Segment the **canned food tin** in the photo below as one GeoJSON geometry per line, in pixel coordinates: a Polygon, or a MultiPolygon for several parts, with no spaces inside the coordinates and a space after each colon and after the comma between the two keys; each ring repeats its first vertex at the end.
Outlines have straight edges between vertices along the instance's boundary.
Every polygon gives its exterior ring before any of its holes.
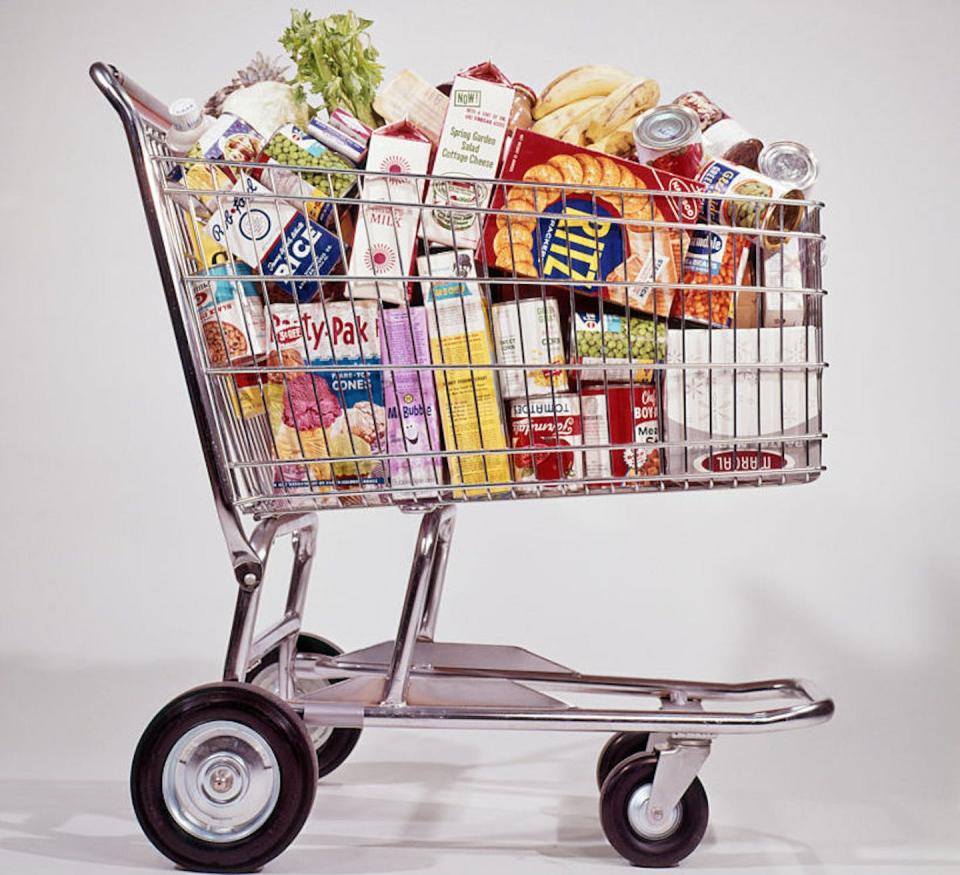
{"type": "Polygon", "coordinates": [[[514,400],[510,404],[512,443],[514,448],[529,448],[530,452],[515,454],[513,458],[515,479],[519,482],[558,481],[581,478],[583,469],[582,451],[560,451],[562,447],[580,447],[583,442],[579,397],[572,394],[562,394],[557,396],[514,400]],[[537,452],[538,448],[559,448],[556,452],[537,452]]]}
{"type": "Polygon", "coordinates": [[[650,110],[639,117],[633,128],[633,133],[639,162],[672,173],[690,178],[694,177],[702,161],[703,150],[699,116],[692,109],[678,105],[664,105],[650,110]]]}
{"type": "MultiPolygon", "coordinates": [[[[770,203],[768,199],[803,200],[803,194],[800,190],[752,170],[731,163],[712,160],[704,164],[697,177],[708,192],[737,195],[751,199],[745,200],[706,200],[706,209],[709,223],[735,226],[746,230],[795,231],[804,218],[804,208],[800,205],[770,203]]],[[[784,238],[769,234],[763,234],[761,244],[768,250],[777,249],[783,242],[784,238]]]]}
{"type": "Polygon", "coordinates": [[[533,298],[493,305],[492,310],[497,359],[502,364],[529,364],[541,366],[519,370],[501,370],[500,375],[501,394],[507,399],[568,391],[567,371],[548,367],[552,364],[564,364],[565,358],[558,304],[556,298],[548,297],[544,299],[533,298]]]}
{"type": "Polygon", "coordinates": [[[788,184],[804,192],[809,191],[817,180],[819,172],[818,161],[810,149],[803,144],[793,141],[777,141],[767,145],[759,154],[758,163],[760,172],[769,177],[783,183],[788,184]]]}
{"type": "MultiPolygon", "coordinates": [[[[587,447],[612,444],[611,449],[587,449],[585,453],[585,472],[587,478],[635,478],[660,475],[660,451],[655,447],[647,449],[643,445],[659,442],[657,390],[653,384],[632,386],[613,386],[584,389],[582,395],[582,416],[584,443],[587,447]]],[[[604,484],[595,484],[595,489],[604,484]]]]}

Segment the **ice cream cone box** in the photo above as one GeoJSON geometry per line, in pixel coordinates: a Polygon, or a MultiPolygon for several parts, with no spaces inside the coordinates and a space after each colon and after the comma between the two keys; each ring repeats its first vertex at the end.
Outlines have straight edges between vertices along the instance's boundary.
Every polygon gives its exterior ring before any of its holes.
{"type": "Polygon", "coordinates": [[[282,467],[279,487],[324,492],[335,488],[360,491],[382,487],[385,482],[384,466],[377,457],[386,450],[386,431],[382,371],[364,368],[382,364],[377,303],[365,301],[320,302],[308,304],[271,302],[268,364],[278,364],[286,370],[270,372],[267,379],[268,410],[280,459],[315,460],[304,465],[282,467]]]}

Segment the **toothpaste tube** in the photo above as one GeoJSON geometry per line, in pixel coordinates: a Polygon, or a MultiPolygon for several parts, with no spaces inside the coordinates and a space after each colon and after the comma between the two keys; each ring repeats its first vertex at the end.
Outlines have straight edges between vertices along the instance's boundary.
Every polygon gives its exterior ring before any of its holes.
{"type": "Polygon", "coordinates": [[[211,218],[205,229],[215,242],[225,245],[238,258],[250,265],[257,266],[263,275],[276,277],[309,276],[309,279],[277,282],[280,287],[301,302],[311,301],[321,293],[321,277],[330,274],[342,257],[342,249],[337,237],[277,197],[274,193],[247,175],[233,187],[234,195],[222,198],[225,202],[211,218]]]}
{"type": "Polygon", "coordinates": [[[309,135],[329,149],[356,164],[362,162],[367,153],[367,143],[354,138],[328,123],[314,117],[308,124],[307,131],[309,135]]]}
{"type": "Polygon", "coordinates": [[[367,145],[372,134],[372,129],[343,108],[335,108],[329,115],[328,123],[348,136],[367,145]]]}

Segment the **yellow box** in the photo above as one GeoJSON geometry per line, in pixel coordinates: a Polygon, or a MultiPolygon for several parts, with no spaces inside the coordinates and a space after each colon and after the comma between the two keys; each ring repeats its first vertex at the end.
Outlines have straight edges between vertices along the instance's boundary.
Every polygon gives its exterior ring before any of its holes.
{"type": "MultiPolygon", "coordinates": [[[[426,306],[429,315],[431,354],[434,364],[472,365],[468,368],[436,371],[437,400],[443,429],[446,450],[487,450],[506,449],[508,443],[495,372],[477,368],[494,362],[493,344],[485,301],[480,297],[450,297],[429,302],[426,306]]],[[[446,456],[451,484],[504,484],[512,480],[508,454],[480,454],[446,456]]],[[[455,492],[455,496],[509,492],[510,486],[500,485],[455,492]]]]}

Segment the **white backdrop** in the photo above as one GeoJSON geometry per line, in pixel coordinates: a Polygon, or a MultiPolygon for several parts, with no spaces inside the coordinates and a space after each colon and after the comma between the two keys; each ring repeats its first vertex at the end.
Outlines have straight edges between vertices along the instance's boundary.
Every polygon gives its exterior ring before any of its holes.
{"type": "MultiPolygon", "coordinates": [[[[377,21],[373,33],[389,75],[408,65],[436,83],[468,64],[490,57],[513,78],[540,87],[566,67],[601,59],[660,79],[664,97],[701,87],[762,139],[800,139],[819,154],[828,238],[825,405],[827,474],[812,487],[470,507],[461,510],[438,633],[445,638],[520,643],[589,671],[729,679],[798,674],[814,678],[838,700],[836,721],[812,733],[720,743],[705,773],[716,825],[699,865],[830,866],[851,863],[960,866],[955,817],[960,814],[958,513],[955,242],[947,233],[958,202],[955,38],[960,12],[955,3],[703,2],[500,2],[465,5],[357,1],[354,8],[377,21]],[[769,838],[756,853],[725,855],[744,836],[769,838]]],[[[76,855],[92,864],[164,865],[141,841],[122,796],[129,754],[143,725],[167,698],[219,672],[235,589],[213,508],[127,152],[117,119],[85,74],[90,61],[108,60],[162,97],[207,96],[258,50],[276,53],[290,3],[145,3],[0,4],[0,49],[5,62],[0,143],[4,307],[0,510],[3,565],[0,623],[0,809],[28,811],[0,824],[0,853],[17,854],[17,871],[44,870],[76,855]],[[56,831],[22,828],[52,798],[110,821],[104,840],[77,850],[56,831]]],[[[565,862],[613,863],[591,818],[589,775],[601,738],[525,737],[428,736],[369,733],[342,773],[344,784],[389,784],[392,762],[403,785],[438,761],[526,762],[536,811],[563,810],[564,786],[581,801],[583,822],[565,832],[552,815],[515,835],[509,818],[469,838],[457,806],[481,785],[449,772],[425,840],[406,842],[390,807],[372,830],[398,868],[455,867],[504,843],[523,865],[543,858],[525,849],[557,846],[565,862]],[[536,792],[557,796],[545,809],[536,792]]],[[[388,638],[398,613],[417,521],[392,511],[325,515],[307,626],[349,648],[388,638]]],[[[362,840],[334,830],[322,838],[334,871],[378,871],[362,840]]],[[[359,791],[353,803],[368,812],[378,807],[359,791]]],[[[277,607],[281,588],[276,580],[265,603],[277,607]]]]}

